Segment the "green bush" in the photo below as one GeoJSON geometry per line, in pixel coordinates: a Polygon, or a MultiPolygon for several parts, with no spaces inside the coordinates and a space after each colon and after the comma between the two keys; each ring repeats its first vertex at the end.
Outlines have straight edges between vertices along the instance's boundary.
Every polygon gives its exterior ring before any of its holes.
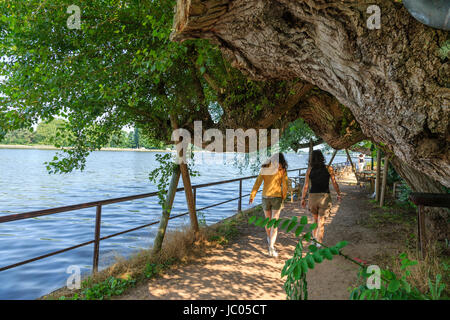
{"type": "Polygon", "coordinates": [[[411,273],[408,269],[412,266],[417,265],[418,262],[409,259],[404,252],[398,256],[401,260],[401,269],[403,273],[400,277],[390,270],[384,269],[380,270],[380,289],[368,289],[367,284],[368,278],[374,274],[372,273],[367,273],[367,267],[361,268],[359,274],[364,283],[351,291],[350,298],[352,300],[437,300],[441,299],[441,294],[445,288],[445,284],[441,283],[442,277],[439,273],[434,283],[428,278],[429,290],[427,293],[421,293],[416,287],[412,287],[408,280],[411,273]]]}
{"type": "MultiPolygon", "coordinates": [[[[81,286],[85,288],[81,293],[81,295],[76,294],[69,300],[102,300],[111,298],[112,296],[116,296],[122,294],[126,289],[135,285],[136,281],[130,278],[126,279],[117,278],[113,277],[110,277],[105,280],[99,283],[90,286],[90,280],[84,281],[81,286]]],[[[61,296],[58,300],[66,300],[66,296],[61,296]]]]}
{"type": "Polygon", "coordinates": [[[123,279],[112,277],[110,277],[104,281],[94,285],[90,288],[86,288],[82,293],[83,300],[101,300],[110,298],[112,296],[116,296],[121,294],[129,287],[135,285],[135,280],[131,279],[123,279]]]}

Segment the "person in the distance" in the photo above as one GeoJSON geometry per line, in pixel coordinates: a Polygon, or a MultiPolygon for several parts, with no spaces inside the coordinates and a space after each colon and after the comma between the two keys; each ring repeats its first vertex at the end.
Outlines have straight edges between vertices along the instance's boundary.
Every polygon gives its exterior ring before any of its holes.
{"type": "Polygon", "coordinates": [[[360,154],[358,158],[358,168],[360,174],[364,169],[365,163],[365,156],[364,154],[360,154]]]}

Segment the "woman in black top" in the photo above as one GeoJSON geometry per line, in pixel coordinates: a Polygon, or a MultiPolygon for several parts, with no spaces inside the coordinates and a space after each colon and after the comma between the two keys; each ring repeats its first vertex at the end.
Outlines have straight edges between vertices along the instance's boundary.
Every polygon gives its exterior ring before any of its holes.
{"type": "MultiPolygon", "coordinates": [[[[311,163],[305,177],[305,183],[303,188],[301,204],[304,209],[306,206],[306,202],[305,198],[308,188],[310,180],[311,182],[311,187],[309,193],[309,200],[308,198],[309,209],[313,215],[314,220],[318,227],[312,232],[314,239],[320,243],[322,242],[324,233],[324,225],[325,219],[328,214],[332,204],[329,187],[329,181],[331,177],[334,188],[338,195],[338,201],[341,201],[341,194],[335,178],[334,171],[331,166],[326,166],[324,156],[320,150],[314,150],[312,154],[311,163]]],[[[319,246],[321,245],[317,244],[315,245],[319,246]]]]}

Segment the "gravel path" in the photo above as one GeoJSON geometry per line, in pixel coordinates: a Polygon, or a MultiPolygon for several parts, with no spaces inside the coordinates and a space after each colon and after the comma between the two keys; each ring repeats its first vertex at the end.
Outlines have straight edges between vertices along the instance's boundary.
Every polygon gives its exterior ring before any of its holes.
{"type": "MultiPolygon", "coordinates": [[[[239,236],[225,247],[212,249],[190,264],[169,270],[159,278],[155,278],[132,289],[118,299],[244,299],[286,299],[280,274],[285,260],[290,258],[296,243],[294,234],[280,231],[276,246],[279,258],[268,257],[265,233],[263,228],[246,225],[238,226],[239,236]]],[[[383,251],[392,250],[392,244],[377,238],[375,231],[363,227],[357,223],[370,211],[367,192],[355,186],[340,185],[344,197],[341,203],[334,202],[331,214],[326,221],[324,243],[328,245],[333,245],[342,240],[347,240],[350,244],[342,250],[344,254],[370,262],[373,257],[383,251]]],[[[348,299],[349,294],[348,288],[356,283],[358,267],[339,256],[331,261],[326,260],[308,272],[309,299],[348,299]]],[[[301,216],[307,214],[311,223],[312,217],[300,208],[299,202],[287,202],[281,217],[301,216]]],[[[337,199],[333,193],[333,200],[337,199]]]]}

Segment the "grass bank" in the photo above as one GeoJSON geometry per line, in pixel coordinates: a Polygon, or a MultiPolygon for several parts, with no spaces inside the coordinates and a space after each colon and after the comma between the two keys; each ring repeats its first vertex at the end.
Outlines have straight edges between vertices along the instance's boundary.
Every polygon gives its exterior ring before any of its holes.
{"type": "Polygon", "coordinates": [[[64,287],[40,298],[46,300],[99,300],[108,299],[123,294],[129,289],[149,279],[160,276],[170,268],[180,267],[193,261],[208,252],[209,249],[227,245],[229,241],[239,234],[237,226],[241,224],[247,224],[249,214],[262,214],[262,207],[258,206],[251,209],[241,212],[218,223],[207,227],[200,221],[201,226],[199,235],[196,239],[187,226],[179,230],[167,232],[160,255],[153,255],[150,249],[140,251],[128,259],[118,257],[113,265],[95,274],[82,278],[81,288],[72,290],[64,287]]]}

